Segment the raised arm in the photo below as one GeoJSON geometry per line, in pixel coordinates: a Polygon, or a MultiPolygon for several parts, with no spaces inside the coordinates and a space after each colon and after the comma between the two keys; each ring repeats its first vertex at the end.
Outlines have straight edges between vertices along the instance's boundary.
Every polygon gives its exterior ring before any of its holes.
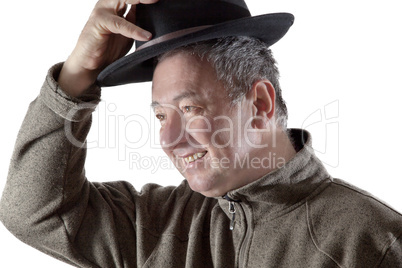
{"type": "Polygon", "coordinates": [[[152,4],[159,0],[100,0],[96,5],[90,17],[81,34],[74,50],[65,63],[61,71],[59,79],[60,86],[71,96],[79,96],[86,89],[95,82],[97,76],[103,68],[112,62],[126,54],[130,49],[134,40],[147,41],[152,37],[151,33],[139,27],[134,24],[136,5],[140,3],[147,4],[152,4]],[[127,12],[126,18],[122,16],[127,12]]]}
{"type": "MultiPolygon", "coordinates": [[[[122,16],[129,4],[134,4],[140,1],[101,0],[97,4],[81,35],[74,51],[64,64],[58,64],[51,68],[38,97],[32,102],[19,132],[11,162],[6,185],[0,203],[0,219],[11,232],[24,242],[44,252],[73,265],[81,267],[123,267],[128,264],[132,266],[136,266],[135,232],[133,224],[135,211],[133,196],[134,190],[123,183],[107,184],[94,184],[86,180],[84,166],[86,152],[85,140],[91,124],[91,114],[100,99],[100,89],[94,84],[97,74],[109,63],[125,54],[132,43],[132,37],[143,40],[140,29],[130,22],[134,20],[134,10],[132,6],[125,20],[122,16]],[[128,242],[132,248],[129,254],[121,248],[128,248],[128,242]]],[[[156,1],[143,1],[151,3],[156,1]]]]}

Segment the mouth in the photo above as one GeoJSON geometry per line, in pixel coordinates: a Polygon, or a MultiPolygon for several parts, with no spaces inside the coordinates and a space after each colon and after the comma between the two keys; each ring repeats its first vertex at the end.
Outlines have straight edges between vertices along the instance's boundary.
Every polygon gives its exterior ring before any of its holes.
{"type": "Polygon", "coordinates": [[[206,155],[207,151],[203,151],[205,152],[194,153],[193,155],[189,155],[189,156],[183,158],[184,160],[187,164],[194,162],[199,159],[201,159],[206,155]]]}

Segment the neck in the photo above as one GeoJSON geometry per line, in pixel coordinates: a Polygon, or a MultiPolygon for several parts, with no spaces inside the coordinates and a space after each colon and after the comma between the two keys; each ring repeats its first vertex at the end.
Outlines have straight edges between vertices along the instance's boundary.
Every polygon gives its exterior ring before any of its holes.
{"type": "Polygon", "coordinates": [[[267,139],[264,144],[268,144],[266,148],[259,149],[255,156],[261,159],[261,163],[266,163],[256,170],[255,168],[255,173],[252,177],[256,180],[265,175],[277,169],[282,167],[291,159],[296,155],[296,151],[288,135],[283,129],[277,128],[267,139]],[[269,165],[265,164],[269,162],[269,165]]]}
{"type": "Polygon", "coordinates": [[[273,146],[270,148],[268,148],[268,152],[269,151],[276,153],[277,157],[281,157],[286,162],[287,162],[295,156],[296,152],[295,148],[294,148],[293,144],[288,135],[284,130],[278,128],[275,134],[276,136],[276,143],[273,143],[273,146]]]}

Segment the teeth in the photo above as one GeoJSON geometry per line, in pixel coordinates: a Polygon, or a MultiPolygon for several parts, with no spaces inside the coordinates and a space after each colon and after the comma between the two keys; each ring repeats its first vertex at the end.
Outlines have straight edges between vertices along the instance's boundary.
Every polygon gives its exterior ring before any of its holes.
{"type": "Polygon", "coordinates": [[[190,156],[184,158],[184,160],[188,163],[193,162],[198,159],[203,157],[206,153],[206,150],[205,152],[197,153],[194,154],[190,156]]]}

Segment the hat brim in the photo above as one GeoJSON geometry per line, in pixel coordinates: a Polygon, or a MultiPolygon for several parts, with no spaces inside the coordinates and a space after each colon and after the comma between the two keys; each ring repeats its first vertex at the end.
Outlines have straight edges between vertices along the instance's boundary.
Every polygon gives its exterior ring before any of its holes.
{"type": "Polygon", "coordinates": [[[269,46],[273,45],[285,35],[292,24],[294,20],[294,15],[287,13],[272,13],[253,17],[243,18],[219,24],[194,32],[187,34],[137,50],[114,62],[105,68],[97,77],[97,84],[102,87],[106,87],[134,83],[151,81],[153,76],[153,58],[170,50],[193,43],[228,36],[247,36],[256,38],[261,40],[269,46]]]}

